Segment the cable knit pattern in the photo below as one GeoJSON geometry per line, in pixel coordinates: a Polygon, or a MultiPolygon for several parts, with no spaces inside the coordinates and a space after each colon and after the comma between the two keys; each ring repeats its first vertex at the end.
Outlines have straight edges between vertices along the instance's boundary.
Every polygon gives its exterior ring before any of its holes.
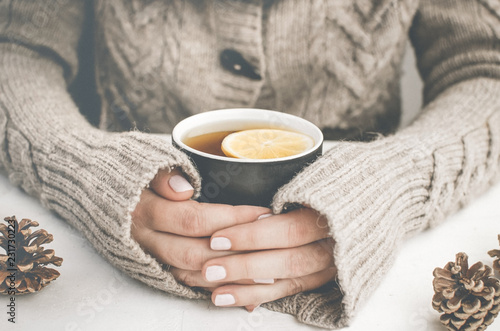
{"type": "Polygon", "coordinates": [[[194,113],[216,108],[264,106],[305,117],[320,126],[328,139],[340,139],[335,147],[278,191],[272,205],[276,214],[298,205],[308,205],[326,216],[335,244],[332,248],[338,273],[336,280],[312,292],[302,293],[265,304],[267,308],[294,315],[302,322],[328,328],[345,327],[385,275],[404,239],[437,224],[499,179],[500,145],[500,0],[368,0],[336,1],[317,0],[147,1],[94,1],[96,79],[102,103],[100,130],[88,125],[66,90],[78,71],[77,45],[82,31],[84,1],[0,1],[0,166],[6,169],[11,180],[84,233],[98,251],[119,268],[143,282],[167,292],[191,298],[207,298],[206,294],[178,284],[165,267],[143,251],[130,236],[131,214],[139,200],[140,192],[161,168],[181,167],[199,192],[201,179],[187,158],[164,140],[138,131],[168,132],[179,120],[194,113]],[[401,60],[408,34],[414,46],[425,87],[425,107],[412,125],[395,133],[399,118],[399,81],[401,60]],[[258,74],[251,78],[224,69],[220,61],[221,52],[228,49],[238,52],[258,74]]]}

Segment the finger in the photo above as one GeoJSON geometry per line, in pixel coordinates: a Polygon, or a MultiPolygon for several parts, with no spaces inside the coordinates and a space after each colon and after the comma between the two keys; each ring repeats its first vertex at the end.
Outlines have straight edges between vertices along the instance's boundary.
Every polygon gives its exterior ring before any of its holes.
{"type": "Polygon", "coordinates": [[[210,282],[228,282],[243,279],[259,279],[294,278],[303,276],[317,272],[327,268],[333,266],[332,245],[331,240],[323,240],[314,243],[294,248],[263,251],[228,256],[211,260],[203,266],[202,272],[206,280],[210,282]]]}
{"type": "Polygon", "coordinates": [[[228,249],[240,251],[247,250],[257,250],[279,248],[298,247],[325,238],[329,237],[329,228],[325,218],[315,211],[308,208],[302,208],[286,214],[275,215],[270,217],[261,219],[255,222],[242,224],[215,232],[212,236],[211,241],[211,248],[215,250],[226,250],[228,249]]]}
{"type": "Polygon", "coordinates": [[[194,193],[194,189],[186,178],[182,174],[180,170],[176,169],[171,171],[168,169],[161,169],[150,183],[150,187],[154,192],[163,197],[170,200],[177,201],[187,200],[191,198],[194,193]]]}
{"type": "Polygon", "coordinates": [[[213,291],[211,298],[213,303],[217,306],[245,306],[252,310],[260,304],[276,300],[288,296],[296,294],[301,292],[315,289],[334,279],[336,272],[336,268],[332,267],[313,274],[301,277],[289,279],[282,279],[271,285],[227,285],[219,287],[213,291]]]}
{"type": "Polygon", "coordinates": [[[141,196],[141,201],[134,212],[134,216],[140,219],[141,225],[157,231],[168,232],[184,236],[197,237],[210,236],[216,231],[239,224],[255,221],[259,216],[269,213],[269,208],[250,206],[235,206],[220,204],[216,204],[200,203],[192,200],[182,201],[170,201],[159,196],[148,190],[144,190],[141,196]]]}
{"type": "MultiPolygon", "coordinates": [[[[176,280],[185,285],[192,287],[201,287],[210,289],[214,290],[215,288],[220,287],[221,283],[210,282],[206,281],[202,275],[200,270],[187,270],[176,268],[170,268],[169,270],[172,274],[176,280]]],[[[255,284],[254,280],[240,280],[229,283],[223,283],[222,285],[237,284],[244,285],[248,285],[255,284]]]]}
{"type": "MultiPolygon", "coordinates": [[[[252,313],[255,309],[259,307],[261,305],[252,305],[254,304],[246,306],[245,305],[245,309],[249,312],[252,313]]],[[[213,292],[212,290],[211,292],[213,292]]]]}
{"type": "Polygon", "coordinates": [[[209,248],[209,238],[196,238],[184,237],[172,234],[154,231],[146,228],[145,229],[133,230],[133,237],[145,251],[153,256],[162,263],[179,268],[189,270],[196,270],[199,272],[204,264],[209,260],[220,257],[227,256],[227,253],[234,254],[236,252],[215,252],[209,248]]]}

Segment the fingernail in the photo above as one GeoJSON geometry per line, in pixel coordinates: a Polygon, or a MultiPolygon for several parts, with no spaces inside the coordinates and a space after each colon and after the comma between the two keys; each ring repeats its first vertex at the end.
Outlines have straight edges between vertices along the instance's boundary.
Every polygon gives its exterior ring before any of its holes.
{"type": "Polygon", "coordinates": [[[229,294],[218,294],[220,295],[216,295],[214,304],[217,306],[225,306],[235,304],[235,299],[233,295],[229,294]]]}
{"type": "Polygon", "coordinates": [[[216,281],[224,279],[226,276],[226,271],[224,267],[220,266],[209,266],[206,270],[205,277],[207,281],[216,281]]]}
{"type": "Polygon", "coordinates": [[[222,237],[216,237],[212,239],[210,245],[211,249],[216,250],[229,250],[231,247],[231,242],[228,238],[222,237]]]}
{"type": "Polygon", "coordinates": [[[188,181],[182,176],[178,175],[173,175],[169,180],[169,184],[172,189],[177,193],[184,192],[191,190],[195,190],[194,189],[188,181]]]}
{"type": "Polygon", "coordinates": [[[273,216],[273,214],[267,213],[269,214],[264,214],[259,216],[257,219],[258,220],[259,220],[273,216]]]}
{"type": "Polygon", "coordinates": [[[263,277],[262,279],[258,278],[257,279],[253,279],[253,280],[255,283],[264,284],[274,284],[275,280],[272,278],[264,279],[263,277]]]}

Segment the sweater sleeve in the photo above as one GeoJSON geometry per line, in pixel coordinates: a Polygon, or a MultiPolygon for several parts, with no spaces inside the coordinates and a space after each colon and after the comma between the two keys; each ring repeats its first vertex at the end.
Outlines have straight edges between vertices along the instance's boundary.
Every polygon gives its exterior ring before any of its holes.
{"type": "Polygon", "coordinates": [[[203,295],[177,283],[171,274],[153,258],[142,250],[130,236],[131,218],[130,213],[134,210],[142,191],[153,178],[159,169],[171,169],[178,166],[190,177],[192,185],[199,191],[200,182],[198,174],[185,155],[160,138],[136,132],[114,133],[103,132],[90,125],[79,112],[67,91],[67,86],[75,75],[78,66],[76,50],[84,16],[84,1],[46,1],[42,2],[14,0],[0,2],[0,167],[4,169],[12,182],[40,200],[42,204],[81,231],[99,252],[116,266],[135,278],[168,292],[194,298],[203,295]]]}
{"type": "Polygon", "coordinates": [[[297,316],[302,322],[329,328],[346,326],[374,290],[393,263],[397,250],[404,239],[436,224],[492,185],[499,178],[500,135],[500,1],[496,0],[426,0],[421,2],[410,33],[417,56],[419,69],[425,85],[425,106],[413,124],[393,135],[367,143],[342,142],[280,189],[275,196],[273,204],[276,213],[285,211],[288,206],[299,204],[310,206],[327,217],[331,235],[335,242],[333,252],[338,274],[335,283],[322,292],[303,293],[268,304],[269,308],[288,312],[297,316]]]}

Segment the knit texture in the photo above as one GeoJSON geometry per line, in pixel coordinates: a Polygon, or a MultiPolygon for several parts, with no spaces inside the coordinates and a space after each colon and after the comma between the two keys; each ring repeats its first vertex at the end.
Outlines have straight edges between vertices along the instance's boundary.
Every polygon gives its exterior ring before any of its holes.
{"type": "Polygon", "coordinates": [[[0,166],[8,172],[9,179],[80,230],[103,256],[136,279],[167,292],[191,298],[208,298],[206,294],[177,283],[169,272],[130,238],[131,215],[142,191],[159,170],[180,167],[197,191],[201,190],[199,175],[186,157],[163,140],[139,131],[168,132],[180,119],[204,110],[232,107],[266,107],[299,115],[316,123],[328,138],[340,139],[336,146],[277,192],[272,206],[277,214],[300,204],[310,206],[326,216],[335,244],[332,248],[338,273],[336,280],[320,289],[264,304],[267,308],[294,315],[302,322],[328,328],[345,327],[388,271],[403,240],[438,223],[496,182],[499,176],[500,148],[500,0],[485,0],[279,1],[264,0],[240,1],[94,1],[96,79],[102,103],[100,130],[90,126],[79,112],[66,89],[78,71],[78,46],[84,14],[84,1],[38,3],[20,0],[0,2],[0,166]],[[408,33],[415,49],[424,86],[425,107],[412,125],[395,133],[399,118],[399,81],[401,60],[408,33]],[[252,79],[223,69],[218,55],[225,49],[237,50],[263,79],[252,79]]]}

